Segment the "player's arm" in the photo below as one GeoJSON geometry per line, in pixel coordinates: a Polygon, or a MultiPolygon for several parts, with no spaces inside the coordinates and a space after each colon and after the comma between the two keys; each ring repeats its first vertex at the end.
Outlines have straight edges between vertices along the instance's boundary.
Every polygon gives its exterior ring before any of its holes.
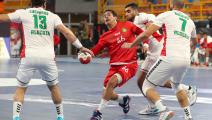
{"type": "Polygon", "coordinates": [[[8,15],[6,14],[0,14],[0,22],[10,22],[10,19],[8,15]]]}
{"type": "Polygon", "coordinates": [[[72,31],[62,24],[58,25],[57,25],[56,29],[62,33],[68,41],[70,41],[76,48],[81,49],[79,50],[83,52],[87,52],[90,53],[93,57],[93,52],[86,48],[82,46],[82,45],[75,35],[74,35],[72,31]]]}
{"type": "Polygon", "coordinates": [[[150,27],[147,27],[149,28],[138,36],[136,38],[134,42],[132,43],[124,43],[122,47],[125,48],[131,48],[135,46],[136,45],[141,41],[147,40],[153,33],[160,29],[160,27],[154,24],[151,24],[150,27]]]}
{"type": "Polygon", "coordinates": [[[104,49],[106,44],[104,42],[102,38],[101,40],[101,36],[98,42],[91,50],[93,52],[95,56],[101,51],[104,49]]]}

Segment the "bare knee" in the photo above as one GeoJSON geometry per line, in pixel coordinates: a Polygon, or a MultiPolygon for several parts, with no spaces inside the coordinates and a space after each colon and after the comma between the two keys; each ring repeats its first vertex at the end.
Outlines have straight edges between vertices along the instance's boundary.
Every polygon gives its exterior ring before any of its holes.
{"type": "Polygon", "coordinates": [[[109,81],[108,82],[107,87],[115,88],[118,84],[118,79],[116,75],[113,75],[109,81]]]}

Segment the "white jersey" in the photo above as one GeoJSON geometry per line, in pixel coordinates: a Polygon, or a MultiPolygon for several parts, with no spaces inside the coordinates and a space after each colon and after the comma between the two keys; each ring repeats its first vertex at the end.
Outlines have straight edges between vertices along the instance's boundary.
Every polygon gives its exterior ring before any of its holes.
{"type": "Polygon", "coordinates": [[[15,12],[8,14],[11,21],[14,22],[18,23],[22,23],[23,27],[24,38],[23,45],[21,53],[21,58],[26,57],[34,57],[49,58],[51,59],[55,57],[54,50],[54,39],[53,41],[54,30],[58,25],[63,24],[59,16],[42,8],[30,8],[28,9],[24,9],[16,10],[15,12]]]}
{"type": "Polygon", "coordinates": [[[156,17],[156,19],[153,24],[158,25],[156,26],[162,27],[164,35],[165,35],[164,42],[164,47],[162,51],[164,56],[167,56],[167,58],[178,59],[186,60],[190,60],[190,39],[191,37],[195,38],[196,36],[196,31],[194,22],[185,14],[182,12],[175,10],[171,11],[169,11],[162,13],[156,17]]]}
{"type": "MultiPolygon", "coordinates": [[[[163,40],[161,39],[162,35],[161,36],[159,32],[157,32],[153,34],[157,34],[159,35],[158,37],[152,36],[151,36],[149,40],[150,40],[148,46],[149,44],[149,51],[146,53],[151,57],[155,57],[155,58],[159,57],[163,46],[163,40]]],[[[152,14],[140,13],[135,17],[134,22],[134,24],[138,26],[140,28],[145,30],[147,26],[146,25],[150,22],[151,22],[155,21],[155,17],[156,19],[155,15],[152,14]]]]}

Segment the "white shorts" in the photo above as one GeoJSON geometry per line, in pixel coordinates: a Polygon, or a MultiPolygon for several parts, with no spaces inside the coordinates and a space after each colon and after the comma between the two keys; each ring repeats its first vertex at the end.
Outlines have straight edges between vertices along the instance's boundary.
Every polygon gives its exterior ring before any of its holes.
{"type": "Polygon", "coordinates": [[[16,77],[18,81],[18,85],[22,87],[27,87],[28,84],[36,71],[39,71],[42,77],[42,81],[43,80],[47,82],[47,85],[56,85],[58,82],[58,72],[55,60],[48,59],[44,58],[22,58],[20,64],[16,77]]]}
{"type": "Polygon", "coordinates": [[[141,69],[140,70],[147,73],[157,60],[159,58],[157,57],[147,56],[143,63],[142,62],[141,69]]]}
{"type": "Polygon", "coordinates": [[[164,84],[168,81],[166,80],[170,80],[174,83],[181,83],[181,82],[183,79],[185,73],[190,64],[190,61],[180,60],[169,60],[161,58],[158,58],[158,59],[149,71],[147,75],[146,80],[147,80],[153,84],[159,86],[164,86],[164,84]]]}

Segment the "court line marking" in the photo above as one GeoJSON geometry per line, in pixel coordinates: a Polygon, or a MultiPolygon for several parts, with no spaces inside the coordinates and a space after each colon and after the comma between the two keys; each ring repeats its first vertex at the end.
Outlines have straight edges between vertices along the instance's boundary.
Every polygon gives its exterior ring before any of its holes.
{"type": "MultiPolygon", "coordinates": [[[[212,104],[212,98],[204,97],[198,97],[197,99],[197,103],[208,104],[212,104]]],[[[176,96],[172,95],[160,95],[161,99],[171,101],[177,101],[177,100],[176,96]]],[[[126,93],[124,94],[120,94],[123,95],[128,95],[132,97],[143,97],[143,95],[142,94],[132,93],[126,93]]]]}
{"type": "MultiPolygon", "coordinates": [[[[0,78],[0,87],[8,87],[17,86],[18,85],[17,82],[16,78],[0,78]]],[[[46,83],[46,82],[40,79],[32,79],[29,84],[30,86],[33,85],[45,85],[46,83]]]]}
{"type": "MultiPolygon", "coordinates": [[[[94,103],[94,102],[78,100],[66,99],[64,97],[63,102],[63,104],[66,105],[77,105],[81,106],[90,107],[94,108],[98,106],[99,104],[94,103]]],[[[51,98],[39,96],[29,96],[29,95],[25,97],[25,102],[40,103],[47,103],[52,104],[52,102],[51,98]]],[[[197,103],[202,104],[212,104],[212,98],[203,97],[198,97],[197,102],[197,103]]],[[[169,101],[175,101],[177,102],[176,96],[170,95],[161,95],[161,99],[169,101]]],[[[12,101],[12,94],[0,94],[0,100],[12,101]]],[[[142,95],[141,94],[129,93],[127,94],[120,94],[123,95],[128,95],[132,97],[142,97],[142,95]]],[[[108,107],[117,107],[118,105],[109,104],[108,107]]]]}

